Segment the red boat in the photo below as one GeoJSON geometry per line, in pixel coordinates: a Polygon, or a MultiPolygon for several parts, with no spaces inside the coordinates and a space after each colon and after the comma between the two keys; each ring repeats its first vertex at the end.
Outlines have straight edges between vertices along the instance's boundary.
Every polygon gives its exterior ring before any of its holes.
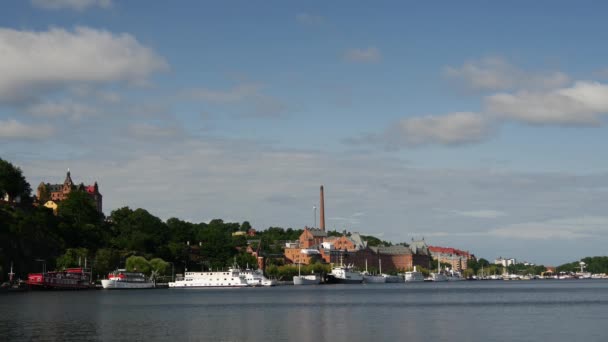
{"type": "Polygon", "coordinates": [[[69,268],[63,271],[57,271],[42,273],[30,273],[26,282],[30,289],[41,289],[58,290],[62,289],[69,290],[88,289],[93,288],[90,282],[90,274],[81,268],[69,268]]]}

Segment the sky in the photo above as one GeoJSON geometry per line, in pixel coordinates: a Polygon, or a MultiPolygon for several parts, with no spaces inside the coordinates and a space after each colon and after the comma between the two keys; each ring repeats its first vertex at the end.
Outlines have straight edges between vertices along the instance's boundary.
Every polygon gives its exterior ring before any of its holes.
{"type": "Polygon", "coordinates": [[[354,231],[397,243],[423,238],[429,244],[463,249],[490,260],[502,256],[551,266],[605,253],[608,242],[608,131],[606,119],[608,109],[608,23],[605,18],[608,3],[596,1],[424,2],[374,1],[279,1],[9,0],[3,2],[0,23],[0,157],[20,166],[34,190],[40,182],[61,183],[69,167],[75,183],[99,183],[106,216],[119,207],[144,208],[163,219],[176,217],[193,222],[206,222],[217,217],[232,222],[250,221],[255,228],[314,226],[320,184],[324,184],[327,228],[354,231]]]}

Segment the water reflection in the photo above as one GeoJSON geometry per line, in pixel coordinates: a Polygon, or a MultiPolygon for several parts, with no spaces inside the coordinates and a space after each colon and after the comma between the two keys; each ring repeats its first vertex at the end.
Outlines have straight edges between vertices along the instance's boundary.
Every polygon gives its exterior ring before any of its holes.
{"type": "Polygon", "coordinates": [[[164,340],[173,339],[221,341],[256,341],[261,340],[284,341],[370,341],[393,340],[426,341],[489,341],[550,339],[558,341],[576,340],[603,341],[608,337],[601,326],[608,315],[608,281],[566,282],[463,282],[456,284],[393,284],[370,286],[353,285],[347,286],[292,287],[237,289],[59,292],[34,292],[0,295],[0,335],[11,341],[30,341],[164,340]]]}

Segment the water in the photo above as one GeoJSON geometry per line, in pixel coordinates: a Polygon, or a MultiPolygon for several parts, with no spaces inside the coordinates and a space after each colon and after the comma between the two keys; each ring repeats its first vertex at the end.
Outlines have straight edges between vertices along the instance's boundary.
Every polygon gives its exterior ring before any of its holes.
{"type": "Polygon", "coordinates": [[[32,292],[0,295],[0,340],[17,341],[122,341],[126,340],[245,341],[463,341],[608,341],[608,280],[563,281],[480,281],[476,282],[360,285],[338,285],[293,287],[226,289],[184,289],[65,292],[32,292]]]}

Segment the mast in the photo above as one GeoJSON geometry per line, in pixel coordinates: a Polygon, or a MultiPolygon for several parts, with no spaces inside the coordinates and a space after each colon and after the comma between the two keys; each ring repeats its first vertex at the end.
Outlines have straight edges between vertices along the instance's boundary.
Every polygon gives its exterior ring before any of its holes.
{"type": "Polygon", "coordinates": [[[10,273],[8,274],[9,276],[9,283],[12,283],[13,281],[14,274],[13,271],[13,262],[11,261],[10,273]]]}

